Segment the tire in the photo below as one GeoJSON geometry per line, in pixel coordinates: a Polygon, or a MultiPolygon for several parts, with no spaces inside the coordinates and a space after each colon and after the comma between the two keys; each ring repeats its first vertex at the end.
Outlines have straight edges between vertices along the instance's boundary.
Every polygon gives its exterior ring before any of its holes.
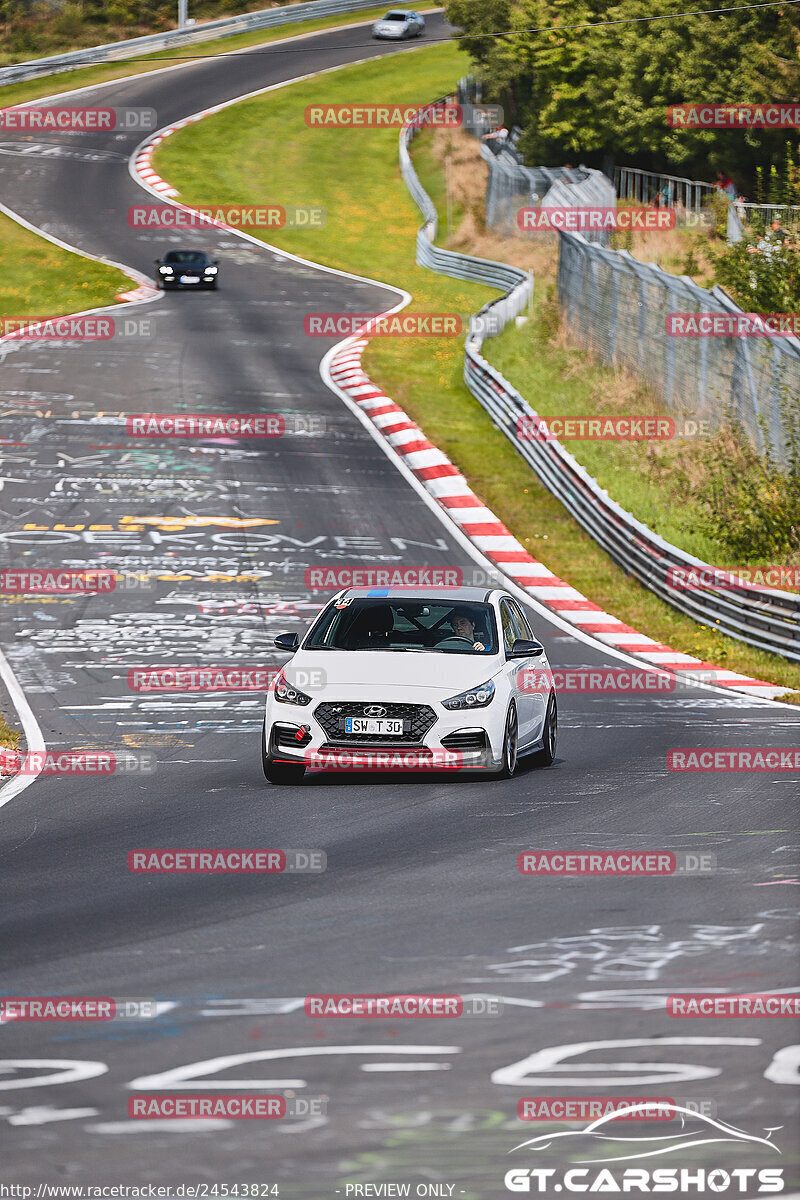
{"type": "Polygon", "coordinates": [[[305,773],[305,769],[302,765],[286,763],[276,763],[267,752],[266,737],[266,722],[262,728],[262,763],[265,779],[270,783],[276,785],[289,785],[301,782],[305,773]]]}
{"type": "Polygon", "coordinates": [[[214,281],[214,282],[207,285],[207,289],[216,291],[218,286],[216,281],[214,281]]]}
{"type": "Polygon", "coordinates": [[[507,715],[503,742],[502,763],[500,769],[492,773],[492,778],[499,779],[510,779],[516,771],[518,759],[518,718],[515,703],[511,703],[507,715]]]}
{"type": "Polygon", "coordinates": [[[543,741],[543,748],[532,755],[531,760],[532,765],[537,768],[550,766],[555,761],[558,731],[558,715],[556,695],[554,691],[550,697],[542,735],[543,741]]]}

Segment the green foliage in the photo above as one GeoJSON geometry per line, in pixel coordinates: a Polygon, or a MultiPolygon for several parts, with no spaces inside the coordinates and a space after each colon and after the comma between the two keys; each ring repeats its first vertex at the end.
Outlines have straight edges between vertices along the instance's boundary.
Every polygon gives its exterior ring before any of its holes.
{"type": "MultiPolygon", "coordinates": [[[[447,18],[476,39],[465,43],[490,96],[506,106],[506,125],[517,123],[523,130],[521,147],[528,161],[542,164],[567,161],[601,165],[606,156],[654,170],[673,168],[702,179],[717,169],[732,175],[740,191],[752,194],[756,164],[783,161],[785,131],[681,129],[668,126],[665,108],[683,103],[770,102],[800,94],[800,12],[792,6],[681,16],[685,0],[661,0],[658,13],[677,14],[672,20],[641,20],[653,16],[652,0],[519,0],[511,6],[510,0],[447,0],[447,18]],[[515,30],[514,37],[491,37],[492,32],[515,30]],[[597,24],[627,18],[635,19],[625,24],[597,24]],[[594,28],[569,28],[589,24],[594,28]]],[[[715,0],[700,0],[709,11],[718,6],[715,0]]]]}
{"type": "Polygon", "coordinates": [[[768,204],[781,204],[780,191],[780,180],[776,166],[771,164],[768,191],[768,204]]]}
{"type": "Polygon", "coordinates": [[[754,447],[734,417],[730,415],[717,435],[709,441],[703,479],[696,491],[696,498],[700,503],[706,530],[734,562],[759,559],[779,562],[800,550],[800,404],[796,398],[783,397],[784,424],[789,452],[789,468],[780,468],[767,450],[763,455],[754,447]]]}
{"type": "Polygon", "coordinates": [[[715,256],[716,279],[729,293],[739,306],[747,311],[763,312],[794,312],[800,310],[800,256],[797,245],[788,236],[781,237],[771,229],[764,232],[755,231],[715,256]]]}
{"type": "Polygon", "coordinates": [[[714,233],[718,236],[723,238],[726,236],[728,215],[729,199],[721,190],[715,190],[704,199],[703,204],[712,210],[715,218],[714,233]]]}

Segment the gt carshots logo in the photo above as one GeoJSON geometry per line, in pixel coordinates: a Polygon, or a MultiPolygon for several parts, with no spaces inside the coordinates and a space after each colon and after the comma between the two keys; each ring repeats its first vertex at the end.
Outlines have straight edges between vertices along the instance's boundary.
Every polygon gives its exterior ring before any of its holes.
{"type": "Polygon", "coordinates": [[[652,1105],[652,1101],[636,1102],[594,1120],[583,1129],[543,1133],[512,1148],[510,1154],[523,1150],[529,1155],[556,1154],[588,1164],[578,1167],[514,1167],[505,1172],[504,1185],[508,1191],[516,1193],[675,1193],[681,1196],[710,1193],[736,1195],[781,1193],[784,1189],[783,1168],[653,1166],[617,1167],[627,1160],[675,1156],[681,1152],[694,1158],[694,1148],[700,1145],[725,1144],[727,1149],[765,1150],[780,1155],[780,1149],[770,1138],[773,1130],[766,1130],[766,1137],[750,1134],[721,1120],[668,1101],[661,1102],[661,1110],[668,1109],[681,1118],[680,1125],[671,1135],[659,1136],[657,1146],[651,1137],[630,1127],[617,1128],[618,1124],[652,1105]],[[603,1165],[603,1155],[614,1155],[604,1160],[615,1165],[613,1169],[603,1165]]]}
{"type": "Polygon", "coordinates": [[[504,1183],[507,1190],[516,1193],[545,1192],[592,1193],[676,1193],[682,1196],[705,1193],[742,1195],[756,1186],[758,1194],[781,1193],[784,1189],[783,1168],[775,1168],[699,1169],[679,1168],[628,1168],[614,1175],[609,1169],[572,1168],[562,1173],[553,1168],[513,1168],[505,1173],[504,1183]]]}

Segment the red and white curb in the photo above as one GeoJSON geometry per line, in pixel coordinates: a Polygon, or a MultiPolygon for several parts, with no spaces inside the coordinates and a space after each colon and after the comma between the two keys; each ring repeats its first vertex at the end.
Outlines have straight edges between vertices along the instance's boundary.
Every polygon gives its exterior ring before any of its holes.
{"type": "Polygon", "coordinates": [[[152,168],[152,154],[164,137],[173,132],[181,126],[175,125],[163,130],[149,142],[140,148],[134,159],[134,167],[137,174],[150,188],[161,195],[172,198],[178,194],[177,190],[161,178],[152,168]]]}
{"type": "Polygon", "coordinates": [[[345,342],[329,361],[329,371],[334,382],[364,412],[388,444],[479,551],[533,598],[594,638],[655,667],[680,676],[751,695],[770,699],[785,693],[788,689],[742,675],[677,651],[642,634],[600,608],[534,558],[485,505],[475,496],[463,475],[397,404],[369,379],[360,363],[368,339],[360,338],[345,342]]]}

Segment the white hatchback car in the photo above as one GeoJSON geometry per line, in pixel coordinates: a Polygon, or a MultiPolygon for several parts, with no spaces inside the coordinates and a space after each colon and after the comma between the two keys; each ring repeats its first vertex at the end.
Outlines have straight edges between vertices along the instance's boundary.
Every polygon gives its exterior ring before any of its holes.
{"type": "Polygon", "coordinates": [[[534,637],[529,621],[519,603],[504,590],[466,587],[426,591],[399,588],[345,589],[330,600],[302,639],[296,632],[278,635],[275,647],[293,653],[268,690],[262,740],[263,767],[266,778],[272,783],[299,781],[310,764],[379,769],[445,767],[486,770],[496,777],[511,777],[521,755],[534,754],[537,765],[549,766],[555,757],[557,733],[557,700],[544,647],[534,637]]]}
{"type": "Polygon", "coordinates": [[[372,26],[372,36],[377,39],[400,40],[418,37],[424,33],[425,27],[424,17],[412,10],[390,10],[372,26]]]}

